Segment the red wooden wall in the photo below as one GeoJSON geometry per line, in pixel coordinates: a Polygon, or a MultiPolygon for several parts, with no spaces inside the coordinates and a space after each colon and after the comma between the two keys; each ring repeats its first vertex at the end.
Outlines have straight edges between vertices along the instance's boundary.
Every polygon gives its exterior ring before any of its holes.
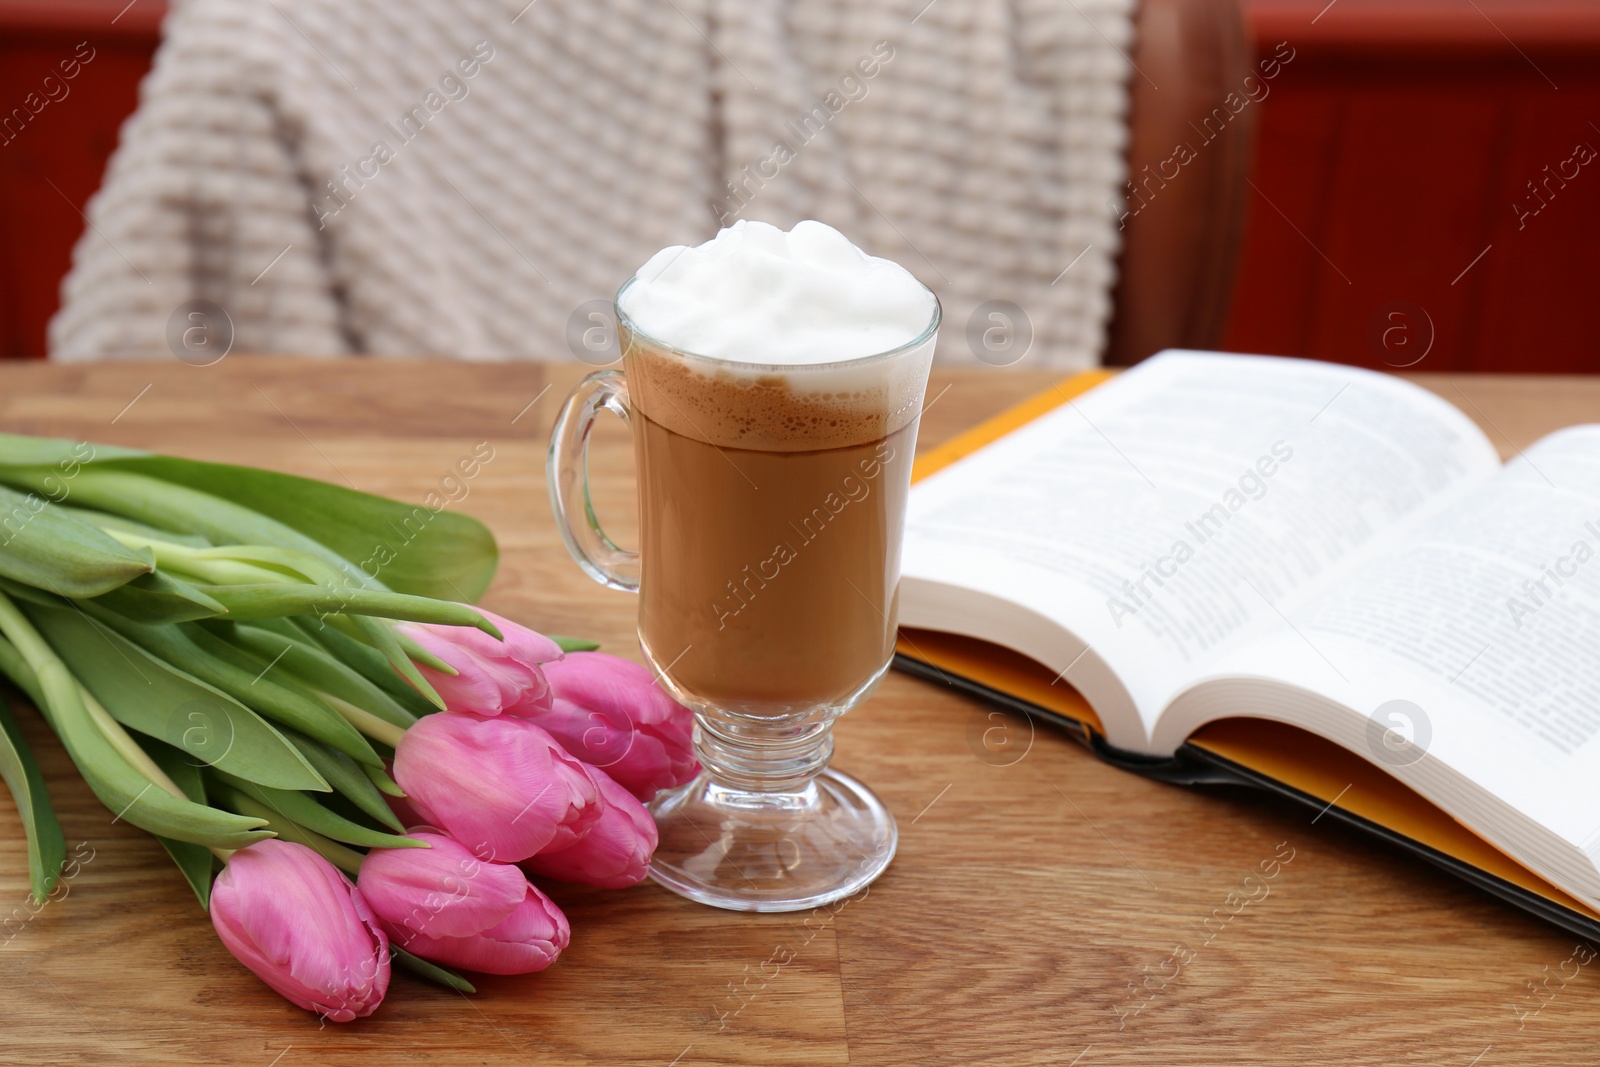
{"type": "Polygon", "coordinates": [[[1298,54],[1275,81],[1260,113],[1244,247],[1225,344],[1231,350],[1300,355],[1377,367],[1415,364],[1425,370],[1600,372],[1600,157],[1582,165],[1600,146],[1600,2],[1580,0],[1245,0],[1259,51],[1287,39],[1298,54]]]}
{"type": "MultiPolygon", "coordinates": [[[[1262,102],[1244,245],[1224,348],[1301,355],[1379,367],[1411,364],[1429,370],[1600,371],[1600,165],[1570,162],[1579,143],[1600,149],[1600,4],[1598,0],[1242,0],[1258,49],[1266,54],[1286,40],[1296,53],[1262,102]]],[[[162,0],[0,0],[0,357],[38,357],[83,220],[79,211],[98,184],[122,118],[132,111],[166,5],[162,0]],[[29,114],[46,92],[45,81],[83,42],[95,51],[60,98],[29,114]],[[2,126],[15,107],[30,115],[26,127],[2,126]]]]}
{"type": "Polygon", "coordinates": [[[81,211],[99,183],[121,122],[135,108],[138,82],[150,65],[166,3],[155,0],[42,0],[35,2],[0,1],[0,357],[35,357],[44,353],[46,324],[59,304],[59,285],[69,266],[72,246],[86,227],[81,211]],[[75,77],[65,76],[77,62],[75,77]]]}

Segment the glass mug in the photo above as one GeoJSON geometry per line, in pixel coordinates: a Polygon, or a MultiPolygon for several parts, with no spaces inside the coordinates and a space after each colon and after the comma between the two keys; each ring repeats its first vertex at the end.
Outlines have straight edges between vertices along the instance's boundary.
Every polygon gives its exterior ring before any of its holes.
{"type": "Polygon", "coordinates": [[[670,693],[695,713],[694,745],[703,770],[692,783],[658,796],[651,806],[661,834],[650,873],[660,885],[699,902],[736,910],[789,912],[840,899],[868,885],[891,861],[898,836],[893,816],[866,786],[830,768],[833,720],[868,697],[890,665],[895,641],[901,544],[915,440],[940,317],[937,300],[923,333],[905,345],[875,355],[814,365],[756,365],[696,355],[649,338],[631,323],[620,307],[627,285],[618,293],[616,312],[623,369],[591,373],[570,394],[553,429],[547,476],[556,523],[579,567],[608,587],[640,594],[639,637],[644,655],[670,693]],[[602,531],[591,507],[586,471],[588,434],[601,410],[620,416],[633,432],[638,482],[640,550],[621,550],[602,531]]]}

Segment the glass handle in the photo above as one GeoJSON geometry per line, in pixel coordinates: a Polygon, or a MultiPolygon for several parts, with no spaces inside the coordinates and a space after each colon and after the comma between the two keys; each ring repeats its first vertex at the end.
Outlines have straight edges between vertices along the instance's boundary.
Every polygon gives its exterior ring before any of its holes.
{"type": "Polygon", "coordinates": [[[618,547],[602,529],[593,509],[588,474],[588,440],[596,418],[602,410],[616,415],[626,424],[630,423],[627,384],[621,371],[607,370],[589,374],[571,391],[555,423],[547,461],[547,483],[557,526],[565,545],[580,567],[598,582],[610,588],[636,593],[639,588],[639,553],[618,547]]]}

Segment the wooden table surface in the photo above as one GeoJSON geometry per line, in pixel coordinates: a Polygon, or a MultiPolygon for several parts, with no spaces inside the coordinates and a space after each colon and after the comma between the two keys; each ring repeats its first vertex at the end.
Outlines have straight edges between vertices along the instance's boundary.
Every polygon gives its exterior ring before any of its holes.
{"type": "MultiPolygon", "coordinates": [[[[986,757],[980,735],[997,724],[977,702],[895,673],[874,698],[840,722],[836,763],[873,785],[900,819],[900,853],[880,882],[830,915],[753,916],[705,909],[650,885],[618,892],[554,889],[575,931],[570,950],[546,974],[484,980],[471,1000],[398,973],[378,1015],[353,1025],[327,1025],[282,1001],[228,955],[157,843],[100,808],[32,712],[22,712],[70,842],[88,857],[66,895],[29,919],[24,840],[9,798],[0,805],[0,1004],[0,1064],[218,1064],[271,1067],[323,1064],[1081,1064],[1426,1064],[1488,1067],[1595,1063],[1600,1036],[1600,966],[1570,976],[1575,940],[1384,846],[1261,796],[1168,787],[1103,765],[1050,728],[1004,718],[1021,759],[986,757]],[[1270,888],[1169,981],[1170,951],[1265,859],[1293,853],[1270,888]]],[[[113,442],[221,461],[266,465],[418,502],[476,442],[489,441],[495,453],[458,507],[487,521],[501,540],[503,565],[484,605],[546,631],[591,635],[617,653],[636,657],[632,599],[589,583],[561,550],[544,494],[543,457],[553,412],[583,368],[229,358],[208,369],[167,362],[75,368],[0,364],[0,429],[113,442]]],[[[1418,378],[1477,418],[1507,455],[1560,425],[1600,419],[1600,379],[1418,378]]],[[[924,448],[1044,386],[1052,375],[983,369],[936,371],[923,431],[924,448]]],[[[594,456],[599,508],[622,542],[632,541],[631,457],[620,426],[598,431],[594,456]]]]}

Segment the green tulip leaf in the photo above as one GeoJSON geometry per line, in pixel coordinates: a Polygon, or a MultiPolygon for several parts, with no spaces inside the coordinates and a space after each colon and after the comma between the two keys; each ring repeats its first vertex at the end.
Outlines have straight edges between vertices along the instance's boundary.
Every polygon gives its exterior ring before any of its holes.
{"type": "Polygon", "coordinates": [[[209,912],[209,901],[214,875],[214,854],[205,846],[176,840],[158,835],[153,835],[168,853],[195,894],[202,910],[209,912]]]}
{"type": "Polygon", "coordinates": [[[257,830],[262,821],[233,815],[169,794],[132,762],[132,754],[118,746],[135,744],[109,716],[102,723],[99,710],[91,711],[87,692],[29,618],[8,598],[0,594],[0,630],[33,673],[39,709],[60,740],[93,793],[115,814],[114,822],[124,820],[155,834],[220,848],[239,848],[271,835],[257,830]]]}
{"type": "Polygon", "coordinates": [[[268,807],[287,820],[331,840],[368,848],[404,848],[427,847],[425,843],[414,838],[377,831],[346,818],[324,807],[309,796],[301,792],[270,789],[218,772],[218,777],[229,785],[268,807]]]}
{"type": "Polygon", "coordinates": [[[152,555],[127,548],[98,528],[57,507],[37,492],[23,493],[0,484],[0,576],[71,597],[99,596],[156,569],[152,555]]]}
{"type": "Polygon", "coordinates": [[[561,635],[546,635],[565,652],[594,651],[601,647],[599,643],[591,640],[561,635]]]}
{"type": "Polygon", "coordinates": [[[228,626],[225,639],[284,670],[293,678],[312,689],[328,693],[400,728],[409,728],[417,719],[392,697],[351,667],[343,663],[314,642],[299,640],[254,625],[238,624],[228,626]]]}
{"type": "Polygon", "coordinates": [[[188,799],[198,804],[207,803],[204,778],[200,767],[182,750],[155,739],[146,737],[140,739],[140,746],[149,755],[151,759],[178,787],[188,799]]]}
{"type": "Polygon", "coordinates": [[[399,799],[404,799],[407,795],[394,780],[384,771],[368,767],[362,765],[361,769],[363,773],[380,792],[399,799]]]}
{"type": "MultiPolygon", "coordinates": [[[[157,835],[157,839],[167,851],[196,895],[202,909],[209,912],[209,899],[214,877],[214,854],[205,846],[175,840],[157,835]]],[[[183,792],[188,799],[198,804],[206,804],[204,781],[200,769],[191,762],[184,753],[161,742],[146,738],[141,745],[152,759],[183,792]]]]}
{"type": "Polygon", "coordinates": [[[334,563],[349,561],[396,591],[453,600],[475,601],[486,590],[498,563],[498,550],[490,530],[475,519],[443,508],[408,504],[318,481],[272,471],[149,454],[109,445],[0,434],[0,482],[49,491],[63,481],[75,503],[131,519],[154,528],[203,536],[214,543],[273,544],[294,548],[321,547],[334,563]],[[177,524],[156,505],[178,503],[176,494],[156,494],[153,499],[138,501],[107,499],[79,484],[79,475],[99,472],[140,475],[202,496],[186,496],[181,503],[200,507],[193,521],[177,524]]]}
{"type": "Polygon", "coordinates": [[[363,813],[399,833],[404,833],[406,828],[390,808],[379,790],[356,763],[347,756],[305,736],[286,730],[285,735],[337,792],[363,813]]]}
{"type": "Polygon", "coordinates": [[[314,850],[353,879],[358,875],[363,854],[317,833],[288,818],[276,807],[264,803],[221,777],[212,780],[213,791],[221,803],[241,815],[259,819],[281,839],[304,845],[314,850]]]}
{"type": "MultiPolygon", "coordinates": [[[[202,536],[216,544],[269,544],[311,552],[337,564],[359,564],[368,575],[381,575],[382,585],[402,592],[453,600],[474,600],[488,587],[499,558],[493,535],[478,521],[459,513],[410,505],[319,481],[271,471],[155,455],[100,455],[71,481],[71,492],[79,503],[161,529],[202,536]]],[[[51,467],[0,465],[0,481],[45,491],[51,467]]],[[[0,440],[0,463],[7,452],[0,440]]]]}
{"type": "Polygon", "coordinates": [[[428,667],[448,676],[456,676],[460,673],[453,665],[425,647],[412,636],[394,627],[393,634],[404,654],[412,660],[415,664],[428,667]]]}
{"type": "MultiPolygon", "coordinates": [[[[475,600],[486,590],[498,563],[498,552],[493,536],[481,522],[459,513],[407,504],[323,482],[265,470],[157,456],[113,461],[112,466],[136,471],[202,491],[271,516],[347,560],[380,577],[384,585],[397,591],[449,600],[475,600]]],[[[279,543],[256,538],[236,538],[241,543],[279,543]]]]}
{"type": "Polygon", "coordinates": [[[175,626],[138,626],[108,613],[98,613],[87,603],[84,608],[91,616],[170,664],[182,664],[186,673],[218,689],[273,722],[299,730],[363,762],[382,767],[382,762],[363,736],[333,708],[281,672],[272,672],[272,665],[224,643],[202,628],[182,629],[175,626]]]}
{"type": "Polygon", "coordinates": [[[225,606],[189,583],[158,570],[138,577],[114,590],[91,599],[96,603],[134,622],[158,625],[208,618],[226,614],[225,606]]]}
{"type": "MultiPolygon", "coordinates": [[[[115,461],[83,466],[71,483],[70,495],[75,504],[130,519],[146,527],[204,538],[214,544],[275,544],[320,557],[340,570],[354,587],[382,587],[326,546],[275,519],[222,497],[114,465],[115,461]]],[[[0,467],[0,482],[48,493],[55,472],[32,467],[0,467]]]]}
{"type": "Polygon", "coordinates": [[[200,549],[211,547],[208,540],[200,536],[161,529],[112,513],[62,504],[68,512],[89,523],[109,532],[118,532],[135,536],[145,540],[161,540],[178,544],[191,548],[200,549]]]}
{"type": "Polygon", "coordinates": [[[373,647],[344,633],[333,625],[324,625],[321,621],[309,616],[293,616],[258,621],[253,624],[290,638],[300,638],[319,645],[338,660],[351,667],[419,718],[438,709],[397,673],[388,659],[373,647]]]}
{"type": "Polygon", "coordinates": [[[123,725],[184,750],[192,760],[215,766],[244,779],[280,788],[326,791],[329,787],[293,746],[251,709],[77,611],[27,605],[24,612],[89,692],[123,725]]]}
{"type": "Polygon", "coordinates": [[[476,988],[456,972],[411,954],[391,941],[390,945],[393,962],[427,980],[442,986],[465,993],[476,993],[476,988]]]}
{"type": "MultiPolygon", "coordinates": [[[[42,903],[53,889],[59,877],[66,854],[64,836],[50,801],[38,766],[4,700],[0,700],[0,774],[10,791],[26,834],[31,892],[35,901],[42,903]]],[[[0,637],[0,673],[12,679],[36,704],[43,701],[37,680],[21,655],[11,643],[0,637]]]]}
{"type": "Polygon", "coordinates": [[[59,659],[44,664],[37,672],[51,723],[91,790],[116,817],[159,836],[219,848],[241,848],[272,835],[259,829],[263,820],[235,815],[173,796],[153,783],[119,753],[94,721],[82,700],[77,681],[59,659]]]}
{"type": "Polygon", "coordinates": [[[329,618],[333,620],[341,620],[349,624],[349,635],[365,641],[374,647],[422,696],[439,710],[445,710],[445,702],[412,660],[399,640],[393,628],[377,619],[362,615],[345,615],[329,618]]]}
{"type": "Polygon", "coordinates": [[[69,439],[40,437],[0,433],[0,471],[7,467],[53,468],[61,479],[69,483],[83,465],[98,460],[142,456],[146,453],[118,446],[95,444],[69,439]]]}
{"type": "Polygon", "coordinates": [[[197,583],[195,587],[224,605],[231,618],[242,620],[304,614],[320,615],[343,614],[384,617],[400,620],[476,627],[496,637],[501,636],[492,624],[472,608],[460,604],[380,590],[289,582],[265,582],[258,584],[217,585],[197,583]]]}

